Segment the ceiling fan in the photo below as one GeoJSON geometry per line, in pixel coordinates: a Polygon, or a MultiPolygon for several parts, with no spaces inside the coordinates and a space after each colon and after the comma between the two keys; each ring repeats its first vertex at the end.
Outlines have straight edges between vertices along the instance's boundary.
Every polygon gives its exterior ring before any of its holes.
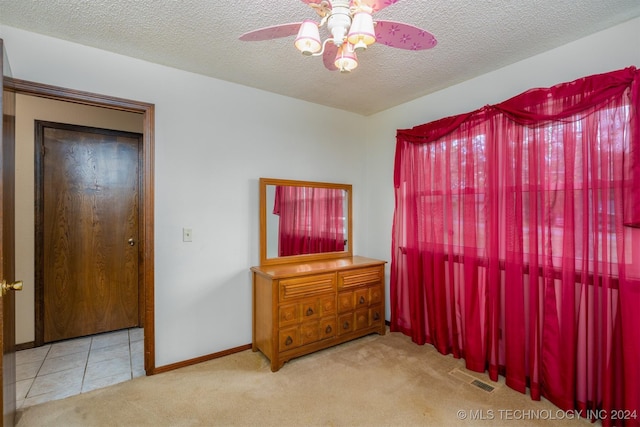
{"type": "Polygon", "coordinates": [[[248,32],[240,36],[241,41],[260,41],[291,36],[297,34],[294,44],[305,56],[322,56],[325,67],[330,70],[339,70],[343,72],[350,72],[358,66],[356,53],[360,53],[376,42],[395,48],[410,50],[421,50],[433,48],[437,43],[435,37],[427,31],[405,23],[383,20],[374,21],[372,14],[401,0],[301,0],[315,10],[321,19],[319,23],[307,18],[301,22],[272,26],[248,32]],[[322,42],[318,30],[326,25],[330,36],[322,42]]]}

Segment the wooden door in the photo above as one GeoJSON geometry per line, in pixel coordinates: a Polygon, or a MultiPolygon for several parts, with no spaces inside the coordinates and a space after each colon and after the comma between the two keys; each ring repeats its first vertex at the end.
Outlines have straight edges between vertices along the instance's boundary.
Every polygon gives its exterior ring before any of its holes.
{"type": "Polygon", "coordinates": [[[138,237],[140,184],[139,180],[141,135],[123,132],[37,121],[36,132],[36,162],[39,173],[37,186],[42,193],[35,195],[41,206],[37,214],[41,229],[42,282],[43,342],[48,342],[139,326],[138,237]]]}
{"type": "MultiPolygon", "coordinates": [[[[0,108],[3,118],[1,123],[0,142],[0,210],[2,217],[0,224],[0,282],[12,284],[15,279],[15,214],[14,210],[15,164],[15,93],[11,91],[5,91],[4,82],[4,76],[11,77],[3,42],[0,38],[0,67],[4,71],[0,76],[0,87],[3,96],[0,100],[0,108]]],[[[13,426],[15,421],[16,403],[15,343],[15,300],[13,292],[6,292],[3,285],[0,291],[1,298],[0,311],[0,320],[3,324],[0,328],[0,345],[3,350],[3,356],[0,360],[1,367],[0,372],[3,387],[0,391],[3,408],[2,426],[13,426]]]]}

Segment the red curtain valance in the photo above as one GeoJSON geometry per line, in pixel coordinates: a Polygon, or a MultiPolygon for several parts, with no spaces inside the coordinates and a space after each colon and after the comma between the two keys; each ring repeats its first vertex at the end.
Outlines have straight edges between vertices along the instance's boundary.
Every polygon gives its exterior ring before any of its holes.
{"type": "Polygon", "coordinates": [[[409,142],[422,144],[432,142],[450,133],[463,125],[471,127],[476,123],[484,122],[492,114],[502,113],[519,124],[533,126],[542,126],[546,120],[562,120],[589,110],[602,104],[613,98],[621,95],[626,89],[631,89],[632,105],[637,108],[640,97],[640,71],[632,66],[621,70],[585,77],[569,83],[564,83],[548,88],[542,88],[532,89],[498,104],[485,106],[475,111],[445,118],[409,129],[397,130],[397,138],[409,142]],[[549,97],[566,100],[562,103],[553,104],[551,112],[547,101],[549,97]]]}
{"type": "MultiPolygon", "coordinates": [[[[601,106],[623,95],[627,91],[630,98],[631,117],[640,117],[640,71],[634,65],[620,70],[588,76],[568,83],[563,83],[547,88],[532,89],[495,105],[488,105],[474,111],[444,118],[409,129],[397,130],[397,141],[421,144],[433,142],[459,129],[470,129],[499,114],[523,126],[536,127],[543,126],[553,121],[577,120],[595,111],[601,106]]],[[[630,166],[625,204],[624,225],[632,227],[640,228],[640,181],[640,144],[633,144],[630,148],[629,156],[630,166]]],[[[398,144],[395,155],[394,184],[396,188],[400,185],[400,164],[403,153],[402,144],[398,144]]],[[[640,141],[640,119],[632,120],[630,141],[640,141]]]]}

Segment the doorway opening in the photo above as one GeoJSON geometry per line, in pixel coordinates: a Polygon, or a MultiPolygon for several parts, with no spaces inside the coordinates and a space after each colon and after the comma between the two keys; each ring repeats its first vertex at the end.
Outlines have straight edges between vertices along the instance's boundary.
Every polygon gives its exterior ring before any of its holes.
{"type": "Polygon", "coordinates": [[[142,118],[142,135],[140,147],[140,166],[141,170],[140,191],[140,232],[138,236],[140,247],[138,273],[143,301],[141,305],[143,309],[140,315],[143,325],[144,371],[147,376],[155,373],[154,309],[154,193],[153,189],[154,175],[153,165],[154,145],[154,105],[146,103],[57,87],[15,79],[7,78],[5,82],[5,89],[20,94],[106,109],[130,112],[140,114],[142,118]]]}

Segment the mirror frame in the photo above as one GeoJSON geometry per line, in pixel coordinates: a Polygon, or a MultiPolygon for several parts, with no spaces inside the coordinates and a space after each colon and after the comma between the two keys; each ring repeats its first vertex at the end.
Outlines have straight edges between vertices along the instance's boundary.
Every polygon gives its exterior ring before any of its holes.
{"type": "Polygon", "coordinates": [[[290,180],[270,178],[260,178],[259,183],[260,187],[259,192],[260,244],[260,265],[267,265],[333,259],[353,256],[353,241],[352,236],[353,232],[352,219],[352,185],[335,183],[290,180]],[[346,191],[348,213],[347,218],[347,250],[338,252],[328,252],[267,258],[267,185],[282,186],[290,186],[340,189],[346,191]]]}

